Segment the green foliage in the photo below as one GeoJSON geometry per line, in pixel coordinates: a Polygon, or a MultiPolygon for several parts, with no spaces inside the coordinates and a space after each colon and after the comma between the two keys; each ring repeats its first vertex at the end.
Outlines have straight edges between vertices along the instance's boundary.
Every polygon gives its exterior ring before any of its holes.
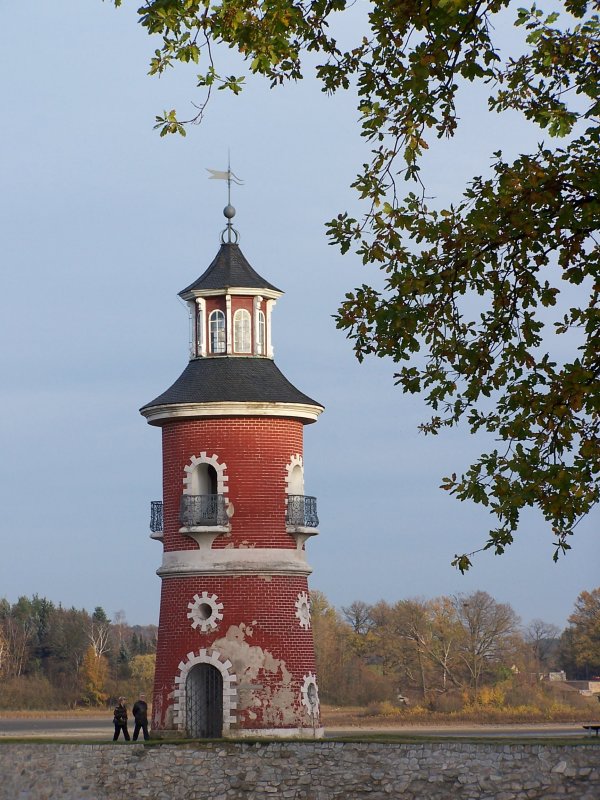
{"type": "MultiPolygon", "coordinates": [[[[383,0],[369,5],[365,27],[345,50],[330,33],[329,23],[352,5],[344,0],[268,0],[149,0],[138,10],[141,26],[162,42],[150,61],[150,72],[158,75],[178,62],[206,64],[197,81],[209,96],[213,86],[239,93],[244,77],[219,75],[213,51],[217,43],[239,50],[250,72],[263,75],[274,85],[301,78],[305,52],[317,54],[316,73],[325,92],[356,91],[361,133],[372,149],[353,186],[368,208],[360,221],[343,212],[327,225],[331,243],[357,254],[384,274],[382,290],[366,284],[345,295],[336,322],[351,340],[359,361],[368,355],[387,356],[399,365],[395,380],[404,392],[422,394],[432,413],[420,429],[431,435],[461,423],[499,444],[483,454],[462,474],[444,478],[441,487],[457,498],[483,505],[496,518],[483,547],[501,555],[512,542],[524,508],[538,508],[554,537],[554,558],[567,551],[576,525],[600,499],[599,263],[595,234],[599,220],[600,25],[593,0],[565,0],[549,15],[537,6],[515,9],[511,0],[406,2],[383,0]],[[495,152],[490,177],[475,177],[451,206],[441,210],[426,200],[420,165],[432,137],[452,137],[458,128],[457,95],[475,81],[490,87],[490,112],[516,111],[539,128],[549,142],[512,161],[495,152]],[[494,27],[496,16],[508,9],[524,37],[522,53],[503,62],[494,27]],[[416,189],[400,199],[398,177],[415,182],[416,189]]],[[[185,123],[202,119],[206,101],[192,120],[180,122],[174,109],[156,118],[161,135],[185,132],[185,123]]],[[[472,553],[462,553],[452,561],[462,573],[470,567],[472,553]]]]}
{"type": "Polygon", "coordinates": [[[92,614],[92,619],[94,623],[103,624],[108,624],[110,621],[105,611],[101,606],[97,606],[94,610],[92,614]]]}
{"type": "Polygon", "coordinates": [[[128,626],[122,612],[118,612],[119,621],[111,624],[103,608],[97,607],[91,616],[86,610],[66,609],[34,594],[31,599],[23,596],[13,605],[0,598],[0,708],[44,709],[73,707],[82,702],[93,705],[104,702],[107,695],[133,694],[144,690],[151,697],[151,683],[148,664],[153,663],[156,637],[156,626],[128,626]],[[147,666],[141,673],[137,660],[147,666]]]}

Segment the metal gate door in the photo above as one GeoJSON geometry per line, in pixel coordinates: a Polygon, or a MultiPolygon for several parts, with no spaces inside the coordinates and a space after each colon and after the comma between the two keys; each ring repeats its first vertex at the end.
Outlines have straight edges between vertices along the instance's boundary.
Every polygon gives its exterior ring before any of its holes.
{"type": "Polygon", "coordinates": [[[186,728],[188,736],[195,738],[222,738],[223,720],[223,680],[220,671],[211,664],[199,664],[192,668],[187,677],[186,684],[186,728]]]}

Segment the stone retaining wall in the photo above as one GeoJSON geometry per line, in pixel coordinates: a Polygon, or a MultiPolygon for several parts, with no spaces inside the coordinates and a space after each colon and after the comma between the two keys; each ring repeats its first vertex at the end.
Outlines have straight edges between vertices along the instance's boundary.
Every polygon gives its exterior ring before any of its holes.
{"type": "Polygon", "coordinates": [[[0,743],[0,800],[158,800],[358,800],[545,800],[598,800],[600,796],[600,746],[556,746],[517,744],[424,743],[420,744],[341,743],[320,741],[254,744],[233,743],[145,746],[141,744],[22,744],[0,743]]]}

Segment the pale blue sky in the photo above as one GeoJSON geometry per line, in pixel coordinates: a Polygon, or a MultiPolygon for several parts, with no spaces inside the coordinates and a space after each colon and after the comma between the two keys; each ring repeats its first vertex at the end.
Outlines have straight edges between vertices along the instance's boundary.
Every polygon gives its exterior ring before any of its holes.
{"type": "MultiPolygon", "coordinates": [[[[161,138],[151,129],[155,114],[175,106],[185,115],[193,96],[193,71],[183,67],[160,80],[146,76],[148,59],[155,45],[135,23],[134,3],[118,11],[98,0],[35,0],[27,4],[3,4],[4,45],[0,68],[4,122],[0,130],[1,225],[0,320],[1,421],[0,597],[40,594],[67,605],[125,611],[131,623],[158,621],[160,545],[148,538],[149,503],[161,495],[160,434],[139,415],[138,408],[168,387],[187,363],[187,315],[176,293],[203,272],[217,252],[225,197],[223,184],[207,180],[205,167],[224,168],[230,146],[233,168],[246,182],[233,196],[243,252],[256,270],[286,292],[274,311],[275,361],[292,382],[326,406],[326,414],[305,435],[306,490],[318,498],[321,536],[309,543],[313,587],[322,590],[334,604],[486,590],[500,601],[511,602],[525,622],[537,617],[563,625],[579,592],[599,584],[598,513],[579,526],[571,555],[554,565],[550,535],[535,513],[526,517],[518,543],[501,559],[485,553],[464,578],[449,566],[454,553],[476,548],[484,539],[489,517],[482,509],[456,502],[438,489],[441,477],[466,466],[479,449],[461,429],[430,440],[416,433],[416,424],[427,414],[419,400],[403,396],[392,384],[393,364],[378,359],[359,366],[331,317],[344,293],[363,281],[380,282],[376,270],[327,246],[323,223],[343,209],[359,210],[349,184],[368,153],[359,135],[352,97],[326,98],[311,80],[275,91],[254,80],[238,99],[216,92],[203,123],[185,138],[161,138]]],[[[464,128],[458,140],[433,148],[427,168],[432,194],[448,202],[471,174],[486,172],[491,151],[500,147],[512,154],[529,149],[542,137],[514,117],[503,120],[478,112],[480,92],[464,98],[464,128]]]]}

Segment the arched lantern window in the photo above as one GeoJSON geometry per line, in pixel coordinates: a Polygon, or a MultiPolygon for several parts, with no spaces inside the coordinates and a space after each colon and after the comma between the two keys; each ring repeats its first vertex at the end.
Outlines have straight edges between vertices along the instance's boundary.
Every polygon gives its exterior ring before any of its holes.
{"type": "Polygon", "coordinates": [[[215,310],[210,314],[209,323],[210,353],[224,353],[226,350],[225,323],[225,314],[220,310],[215,310]]]}
{"type": "Polygon", "coordinates": [[[245,309],[239,309],[235,312],[234,319],[234,352],[241,353],[251,353],[251,322],[250,313],[245,309]]]}

